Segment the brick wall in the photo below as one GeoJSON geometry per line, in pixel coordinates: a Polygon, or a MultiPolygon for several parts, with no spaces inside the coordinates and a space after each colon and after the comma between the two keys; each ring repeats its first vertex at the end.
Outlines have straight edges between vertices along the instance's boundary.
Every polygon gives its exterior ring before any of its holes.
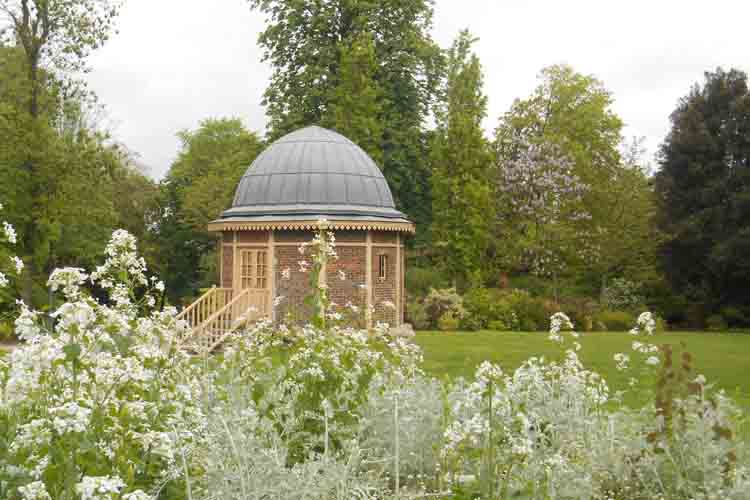
{"type": "Polygon", "coordinates": [[[284,297],[276,310],[276,319],[284,323],[288,319],[294,322],[303,322],[310,317],[309,307],[304,304],[304,299],[310,292],[310,272],[304,273],[300,271],[299,261],[303,260],[308,263],[308,269],[311,262],[310,255],[301,255],[296,246],[276,246],[275,251],[276,263],[275,270],[276,296],[284,297]],[[283,279],[284,269],[289,269],[289,279],[283,279]]]}
{"type": "Polygon", "coordinates": [[[360,247],[337,245],[337,253],[339,257],[337,260],[331,260],[327,263],[326,276],[330,300],[338,306],[336,310],[340,311],[358,327],[364,327],[364,317],[366,302],[366,290],[361,286],[366,284],[365,268],[366,264],[366,247],[360,247]],[[359,311],[355,313],[344,306],[349,302],[358,307],[359,311]],[[342,281],[339,271],[343,271],[344,277],[342,281]]]}
{"type": "Polygon", "coordinates": [[[373,246],[372,251],[372,264],[371,275],[373,292],[372,299],[372,304],[375,309],[373,318],[373,322],[378,321],[385,322],[395,326],[397,323],[397,315],[395,309],[384,304],[384,302],[389,302],[396,305],[396,267],[397,263],[396,258],[396,248],[392,247],[383,247],[373,246]],[[386,277],[384,280],[379,278],[379,255],[387,255],[386,277]]]}
{"type": "Polygon", "coordinates": [[[226,288],[232,288],[233,268],[233,247],[230,245],[222,245],[222,266],[221,287],[226,288]]]}

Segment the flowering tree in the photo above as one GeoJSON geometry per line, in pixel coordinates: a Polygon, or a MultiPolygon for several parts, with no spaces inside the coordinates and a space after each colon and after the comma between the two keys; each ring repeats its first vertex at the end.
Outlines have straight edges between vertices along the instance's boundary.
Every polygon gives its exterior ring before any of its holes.
{"type": "Polygon", "coordinates": [[[497,203],[498,221],[496,230],[502,245],[495,250],[505,269],[525,268],[540,276],[556,278],[570,267],[573,262],[587,258],[588,242],[586,226],[591,217],[582,200],[589,188],[576,173],[573,162],[554,144],[543,141],[529,141],[517,135],[513,140],[498,145],[497,184],[497,203]]]}

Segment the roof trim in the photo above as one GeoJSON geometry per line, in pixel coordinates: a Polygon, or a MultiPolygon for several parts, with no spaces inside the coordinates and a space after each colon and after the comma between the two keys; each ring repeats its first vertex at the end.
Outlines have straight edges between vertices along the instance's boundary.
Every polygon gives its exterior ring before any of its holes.
{"type": "MultiPolygon", "coordinates": [[[[219,220],[208,223],[208,232],[231,231],[298,230],[316,230],[320,227],[318,220],[294,221],[226,221],[219,220]]],[[[409,221],[390,222],[384,221],[328,220],[326,227],[333,230],[373,230],[402,232],[411,234],[415,234],[415,225],[409,221]]]]}

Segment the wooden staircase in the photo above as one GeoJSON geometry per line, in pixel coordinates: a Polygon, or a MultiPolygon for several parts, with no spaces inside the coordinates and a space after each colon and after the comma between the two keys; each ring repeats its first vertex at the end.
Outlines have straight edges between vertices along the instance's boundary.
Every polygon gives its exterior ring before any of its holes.
{"type": "Polygon", "coordinates": [[[190,327],[190,331],[180,341],[180,347],[197,354],[210,353],[223,343],[227,337],[244,327],[249,323],[270,315],[271,310],[268,291],[263,289],[255,289],[247,288],[237,292],[232,289],[214,287],[178,314],[177,319],[186,321],[190,327]]]}

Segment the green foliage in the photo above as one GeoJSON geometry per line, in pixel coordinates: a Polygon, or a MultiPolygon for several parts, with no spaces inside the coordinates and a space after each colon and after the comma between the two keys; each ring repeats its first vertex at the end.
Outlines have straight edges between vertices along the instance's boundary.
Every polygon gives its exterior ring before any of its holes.
{"type": "Polygon", "coordinates": [[[636,317],[632,314],[625,311],[618,311],[604,310],[596,314],[593,319],[595,328],[600,329],[604,329],[604,331],[613,331],[617,332],[628,331],[633,327],[636,317]]]}
{"type": "Polygon", "coordinates": [[[710,331],[725,331],[728,329],[728,325],[724,317],[720,314],[715,314],[710,316],[706,320],[706,329],[710,331]]]}
{"type": "Polygon", "coordinates": [[[517,316],[519,323],[519,327],[521,331],[544,331],[549,329],[549,317],[556,309],[555,305],[540,298],[534,297],[526,291],[520,290],[513,290],[504,297],[510,308],[517,316]]]}
{"type": "Polygon", "coordinates": [[[466,309],[466,313],[461,323],[461,327],[471,331],[485,329],[506,330],[515,331],[520,329],[520,322],[507,293],[496,289],[476,288],[466,293],[463,298],[463,302],[466,309]]]}
{"type": "Polygon", "coordinates": [[[411,265],[407,267],[405,279],[405,284],[408,296],[421,299],[427,295],[431,289],[439,289],[449,287],[449,281],[443,272],[433,267],[419,267],[411,265]]]}
{"type": "MultiPolygon", "coordinates": [[[[654,211],[654,203],[639,141],[621,147],[622,122],[612,109],[613,96],[596,77],[579,74],[568,66],[551,66],[541,72],[542,83],[526,100],[517,100],[500,121],[495,138],[496,163],[500,176],[498,203],[501,215],[494,229],[497,246],[490,251],[500,265],[509,271],[535,269],[529,262],[541,261],[550,278],[570,280],[575,276],[588,275],[593,282],[590,287],[599,287],[598,281],[610,275],[626,274],[640,281],[654,278],[656,237],[651,224],[654,211]],[[542,194],[556,189],[561,209],[552,217],[540,217],[542,209],[548,210],[552,204],[549,200],[520,217],[507,215],[518,195],[507,191],[505,169],[529,148],[537,152],[528,159],[525,177],[538,184],[542,194]],[[569,162],[572,168],[549,186],[544,185],[545,169],[551,166],[553,174],[569,162]]],[[[520,198],[521,206],[531,205],[525,199],[520,198]]]]}
{"type": "Polygon", "coordinates": [[[13,185],[15,192],[7,200],[19,216],[12,220],[24,237],[20,250],[26,264],[22,293],[27,302],[34,302],[47,270],[68,258],[59,246],[74,247],[71,259],[91,255],[91,249],[102,244],[108,230],[107,221],[111,211],[111,198],[102,186],[108,184],[107,159],[101,158],[105,147],[86,121],[85,110],[91,96],[79,80],[61,81],[56,75],[80,74],[85,68],[85,58],[109,38],[119,11],[119,4],[105,0],[34,0],[24,1],[0,0],[0,10],[10,23],[0,33],[0,58],[11,57],[10,74],[3,73],[1,78],[13,80],[0,95],[0,136],[11,151],[9,161],[1,158],[3,185],[13,185]]]}
{"type": "Polygon", "coordinates": [[[361,33],[356,39],[344,41],[340,47],[340,56],[339,83],[332,91],[330,108],[322,121],[323,125],[339,132],[359,146],[382,168],[383,155],[382,150],[383,127],[382,120],[382,90],[375,78],[378,66],[375,51],[375,46],[371,33],[361,33]]]}
{"type": "Polygon", "coordinates": [[[453,331],[457,330],[460,323],[460,319],[456,317],[456,316],[453,312],[447,311],[440,316],[437,322],[437,326],[439,330],[444,331],[453,331]]]}
{"type": "Polygon", "coordinates": [[[207,230],[207,224],[229,207],[239,180],[264,146],[255,133],[247,131],[240,119],[205,119],[196,131],[185,130],[178,133],[183,147],[160,187],[160,207],[155,239],[159,249],[160,259],[158,267],[167,284],[173,301],[193,294],[197,288],[215,283],[214,276],[204,272],[207,268],[205,257],[215,249],[215,239],[207,230]]]}
{"type": "Polygon", "coordinates": [[[624,278],[615,278],[606,285],[602,292],[602,307],[612,310],[623,309],[633,309],[643,304],[643,300],[639,293],[639,285],[624,278]]]}
{"type": "Polygon", "coordinates": [[[745,307],[750,301],[746,284],[750,278],[750,221],[750,204],[748,194],[750,187],[750,170],[746,167],[750,161],[750,93],[745,72],[733,69],[727,72],[720,68],[713,72],[708,72],[702,85],[695,85],[680,102],[671,116],[672,128],[660,150],[660,169],[656,176],[656,190],[658,195],[659,225],[666,235],[666,240],[660,249],[661,264],[674,291],[702,304],[711,312],[726,306],[745,307]]]}
{"type": "Polygon", "coordinates": [[[412,300],[406,303],[406,321],[412,324],[413,328],[417,330],[424,330],[429,329],[431,325],[428,313],[427,308],[423,302],[419,300],[412,300]]]}
{"type": "Polygon", "coordinates": [[[559,305],[560,310],[566,314],[577,328],[581,331],[592,331],[594,328],[594,315],[599,305],[591,299],[584,297],[569,297],[567,296],[562,298],[559,305]]]}
{"type": "Polygon", "coordinates": [[[488,144],[483,134],[482,121],[486,114],[487,99],[482,92],[483,77],[478,57],[470,51],[475,39],[466,31],[462,31],[454,43],[448,55],[448,74],[444,90],[445,100],[436,112],[437,128],[431,146],[433,213],[440,215],[433,220],[432,235],[439,262],[464,288],[481,283],[481,272],[489,243],[489,223],[492,219],[492,207],[489,174],[490,161],[488,144]]]}

